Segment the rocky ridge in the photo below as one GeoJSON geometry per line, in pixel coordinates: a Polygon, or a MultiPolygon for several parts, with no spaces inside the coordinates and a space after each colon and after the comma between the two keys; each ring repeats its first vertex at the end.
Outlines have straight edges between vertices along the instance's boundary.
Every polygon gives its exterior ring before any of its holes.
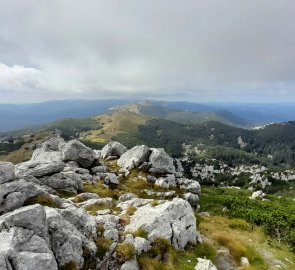
{"type": "Polygon", "coordinates": [[[144,145],[136,146],[129,150],[119,142],[110,142],[101,150],[92,150],[77,140],[66,142],[57,136],[42,143],[34,152],[30,160],[16,165],[0,161],[0,269],[32,270],[47,269],[139,269],[136,256],[149,250],[157,239],[165,239],[177,249],[182,249],[189,243],[197,243],[200,239],[197,229],[194,209],[198,208],[198,196],[201,192],[199,182],[184,177],[180,161],[174,160],[162,149],[150,148],[144,145]],[[119,250],[122,245],[127,245],[132,250],[131,255],[123,260],[119,250]],[[143,232],[138,237],[138,231],[143,232]]]}

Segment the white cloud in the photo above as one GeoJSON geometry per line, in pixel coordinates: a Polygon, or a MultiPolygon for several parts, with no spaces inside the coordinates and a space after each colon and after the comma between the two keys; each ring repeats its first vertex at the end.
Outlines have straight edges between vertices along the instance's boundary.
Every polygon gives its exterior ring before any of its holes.
{"type": "Polygon", "coordinates": [[[43,75],[41,71],[37,69],[33,68],[24,67],[19,65],[9,66],[2,63],[0,63],[0,87],[1,89],[17,91],[24,92],[27,90],[32,89],[36,89],[41,88],[41,86],[43,82],[43,75]]]}
{"type": "Polygon", "coordinates": [[[17,102],[58,98],[89,98],[128,97],[200,100],[223,101],[245,99],[249,101],[264,100],[295,99],[295,54],[293,53],[295,45],[295,18],[293,14],[295,4],[294,0],[263,0],[259,1],[215,0],[142,0],[107,1],[53,0],[49,1],[31,0],[0,0],[0,62],[0,97],[3,102],[12,100],[17,102]],[[32,96],[29,100],[26,96],[29,92],[32,96]],[[13,93],[10,98],[7,89],[13,93]]]}

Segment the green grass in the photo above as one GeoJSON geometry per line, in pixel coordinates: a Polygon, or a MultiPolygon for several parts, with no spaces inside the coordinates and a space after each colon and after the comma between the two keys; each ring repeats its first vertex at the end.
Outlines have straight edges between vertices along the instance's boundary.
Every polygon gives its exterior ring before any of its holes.
{"type": "Polygon", "coordinates": [[[53,201],[53,200],[50,196],[44,195],[38,195],[27,199],[24,203],[25,206],[28,205],[40,204],[41,205],[50,207],[55,208],[59,208],[59,205],[53,201]]]}
{"type": "Polygon", "coordinates": [[[119,243],[116,248],[116,256],[117,260],[121,263],[123,263],[127,261],[132,259],[135,253],[135,251],[134,246],[128,243],[119,243]]]}

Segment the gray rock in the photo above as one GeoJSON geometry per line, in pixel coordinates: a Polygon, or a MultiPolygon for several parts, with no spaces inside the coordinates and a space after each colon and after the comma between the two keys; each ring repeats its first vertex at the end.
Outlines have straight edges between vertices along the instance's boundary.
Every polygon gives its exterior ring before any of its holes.
{"type": "Polygon", "coordinates": [[[156,180],[155,185],[159,186],[163,188],[169,188],[176,187],[176,183],[175,176],[172,174],[170,174],[165,177],[161,177],[156,180]]]}
{"type": "Polygon", "coordinates": [[[35,234],[43,238],[47,238],[46,213],[43,206],[39,205],[33,205],[31,206],[27,206],[13,211],[0,216],[0,231],[9,229],[13,227],[18,227],[30,230],[35,234]]]}
{"type": "Polygon", "coordinates": [[[119,183],[119,181],[117,177],[114,173],[108,173],[105,175],[104,182],[107,185],[118,185],[119,183]]]}
{"type": "Polygon", "coordinates": [[[88,214],[87,213],[84,209],[80,208],[77,208],[73,206],[71,207],[66,208],[68,209],[61,210],[59,211],[62,217],[65,219],[77,228],[83,235],[89,239],[91,239],[96,240],[97,236],[96,229],[96,221],[94,217],[88,214]]]}
{"type": "Polygon", "coordinates": [[[62,161],[62,156],[61,149],[65,146],[65,142],[62,138],[58,137],[54,137],[42,143],[40,147],[35,150],[32,155],[31,161],[40,161],[44,162],[45,161],[50,162],[54,161],[59,162],[57,161],[62,161]]]}
{"type": "Polygon", "coordinates": [[[41,270],[45,269],[52,270],[58,270],[57,263],[51,250],[49,249],[47,241],[43,238],[33,233],[33,231],[22,228],[13,227],[9,229],[1,231],[0,234],[1,243],[0,244],[0,269],[7,270],[15,269],[20,270],[41,270]]]}
{"type": "Polygon", "coordinates": [[[118,161],[118,165],[123,168],[129,170],[131,170],[140,166],[143,162],[147,161],[150,153],[150,149],[146,146],[144,145],[140,145],[142,146],[136,146],[131,149],[127,151],[122,155],[118,161]]]}
{"type": "Polygon", "coordinates": [[[150,241],[147,240],[147,239],[140,237],[135,237],[134,242],[134,247],[137,255],[139,255],[144,252],[146,252],[151,248],[150,241]]]}
{"type": "Polygon", "coordinates": [[[15,167],[12,163],[8,162],[0,162],[0,184],[1,184],[12,181],[15,179],[15,167]]]}
{"type": "Polygon", "coordinates": [[[24,180],[15,180],[17,181],[10,182],[0,185],[0,214],[3,213],[16,209],[22,206],[26,200],[32,197],[45,193],[40,186],[37,185],[31,182],[27,182],[24,180]]]}
{"type": "Polygon", "coordinates": [[[197,270],[218,270],[216,266],[213,264],[211,260],[204,259],[200,258],[197,258],[198,262],[194,269],[197,270]]]}
{"type": "Polygon", "coordinates": [[[177,178],[177,185],[181,188],[189,192],[196,194],[200,194],[201,191],[201,187],[198,181],[190,179],[184,178],[177,178]]]}
{"type": "Polygon", "coordinates": [[[59,214],[58,211],[52,208],[46,208],[46,219],[48,224],[49,230],[49,237],[51,246],[54,251],[55,257],[58,263],[59,268],[71,262],[75,264],[78,269],[81,269],[84,263],[83,251],[88,253],[87,259],[91,258],[95,258],[96,246],[94,242],[88,239],[73,225],[59,214]]]}
{"type": "Polygon", "coordinates": [[[125,152],[127,151],[127,147],[118,142],[114,141],[110,141],[107,145],[105,145],[101,151],[101,156],[104,160],[105,159],[111,156],[114,156],[118,158],[125,152]]]}
{"type": "Polygon", "coordinates": [[[95,158],[97,160],[99,160],[101,157],[101,150],[94,150],[95,158]]]}
{"type": "Polygon", "coordinates": [[[138,197],[134,194],[132,193],[131,193],[127,193],[123,194],[119,197],[118,202],[123,202],[133,199],[138,197]]]}
{"type": "Polygon", "coordinates": [[[149,162],[151,165],[151,169],[150,167],[149,172],[156,174],[174,174],[175,172],[175,167],[173,161],[173,159],[161,148],[159,149],[153,148],[151,153],[149,157],[149,162]]]}
{"type": "Polygon", "coordinates": [[[109,228],[106,228],[103,234],[104,238],[113,240],[113,241],[117,242],[119,239],[119,234],[117,229],[112,227],[107,227],[109,228]]]}
{"type": "Polygon", "coordinates": [[[66,164],[67,167],[75,168],[79,168],[79,164],[77,162],[73,161],[68,161],[66,164]]]}
{"type": "Polygon", "coordinates": [[[91,148],[87,147],[83,144],[77,140],[76,139],[70,141],[64,145],[63,149],[62,150],[62,157],[64,161],[75,161],[80,164],[83,168],[89,168],[95,160],[95,156],[94,152],[91,148]]]}
{"type": "Polygon", "coordinates": [[[198,207],[199,198],[197,194],[189,193],[185,193],[187,194],[184,194],[183,198],[188,201],[192,208],[195,209],[198,207]]]}
{"type": "Polygon", "coordinates": [[[136,259],[135,259],[128,261],[123,264],[120,269],[121,270],[139,270],[139,266],[136,259]]]}
{"type": "Polygon", "coordinates": [[[53,175],[51,174],[62,172],[66,164],[60,161],[45,162],[35,161],[26,161],[28,162],[21,163],[17,165],[16,166],[16,174],[18,177],[22,177],[24,175],[30,175],[36,177],[40,177],[48,175],[53,175]]]}
{"type": "Polygon", "coordinates": [[[80,200],[81,199],[83,201],[85,201],[91,199],[98,199],[100,198],[97,194],[93,193],[80,193],[80,194],[75,197],[77,198],[78,196],[80,200]]]}
{"type": "Polygon", "coordinates": [[[97,216],[95,217],[97,225],[103,224],[103,225],[107,223],[113,223],[115,228],[116,226],[119,222],[120,218],[118,216],[110,214],[106,214],[104,215],[97,216]]]}
{"type": "Polygon", "coordinates": [[[91,171],[93,174],[98,173],[107,173],[107,168],[104,166],[95,166],[97,167],[93,167],[91,170],[91,171]]]}
{"type": "Polygon", "coordinates": [[[160,204],[154,207],[149,204],[138,208],[136,212],[131,217],[130,224],[125,227],[125,232],[134,232],[140,228],[143,228],[148,234],[148,239],[151,243],[156,239],[161,237],[167,239],[175,248],[182,249],[189,243],[196,243],[197,237],[196,222],[193,210],[187,201],[176,197],[173,201],[168,201],[162,204],[160,204]]]}
{"type": "Polygon", "coordinates": [[[155,183],[157,179],[157,178],[151,175],[147,175],[146,177],[148,182],[153,183],[155,183]]]}
{"type": "Polygon", "coordinates": [[[118,203],[117,206],[118,207],[122,209],[124,211],[130,206],[137,207],[135,208],[141,207],[145,205],[149,204],[154,201],[151,199],[134,198],[134,199],[129,200],[118,203]]]}
{"type": "Polygon", "coordinates": [[[58,173],[51,176],[46,176],[39,179],[41,183],[50,187],[58,191],[62,191],[72,193],[82,192],[83,190],[83,184],[79,174],[72,173],[68,172],[60,172],[62,173],[58,173]]]}

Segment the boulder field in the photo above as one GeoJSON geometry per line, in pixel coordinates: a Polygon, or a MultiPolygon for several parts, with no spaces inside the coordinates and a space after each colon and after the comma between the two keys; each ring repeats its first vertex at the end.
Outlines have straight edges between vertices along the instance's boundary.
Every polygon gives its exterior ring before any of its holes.
{"type": "Polygon", "coordinates": [[[12,270],[101,269],[139,269],[137,255],[148,251],[157,239],[166,239],[175,249],[184,249],[188,243],[197,243],[200,238],[197,230],[194,210],[198,208],[199,195],[201,190],[198,182],[184,177],[181,162],[172,158],[162,149],[150,148],[144,145],[134,147],[129,149],[118,142],[110,142],[101,150],[92,150],[77,140],[65,141],[58,136],[41,143],[34,152],[30,160],[16,165],[6,162],[0,162],[0,270],[12,270]],[[149,187],[136,194],[127,189],[126,181],[145,181],[149,187]],[[132,245],[133,252],[132,257],[124,261],[118,257],[118,245],[132,245]],[[112,191],[117,189],[119,196],[112,196],[112,191]],[[136,235],[139,230],[145,235],[136,235]]]}

